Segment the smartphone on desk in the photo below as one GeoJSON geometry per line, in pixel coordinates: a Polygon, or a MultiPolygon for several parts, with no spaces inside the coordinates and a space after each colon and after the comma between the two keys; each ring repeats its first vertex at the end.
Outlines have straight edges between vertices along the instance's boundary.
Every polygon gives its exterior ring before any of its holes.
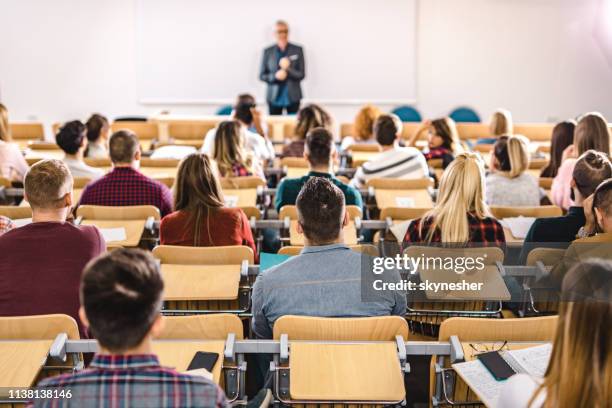
{"type": "Polygon", "coordinates": [[[189,365],[187,370],[194,370],[203,368],[212,373],[213,368],[215,365],[220,355],[217,353],[204,352],[198,351],[193,358],[189,365]]]}
{"type": "Polygon", "coordinates": [[[498,351],[493,351],[480,354],[476,356],[483,364],[492,375],[498,381],[504,380],[516,374],[514,370],[503,358],[498,351]]]}

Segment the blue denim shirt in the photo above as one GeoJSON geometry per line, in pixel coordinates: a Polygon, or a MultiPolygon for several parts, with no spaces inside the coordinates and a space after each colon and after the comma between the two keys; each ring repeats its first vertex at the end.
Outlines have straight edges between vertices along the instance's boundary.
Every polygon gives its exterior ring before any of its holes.
{"type": "MultiPolygon", "coordinates": [[[[351,250],[344,244],[305,247],[299,255],[263,272],[258,276],[254,285],[252,297],[252,328],[258,338],[272,338],[274,322],[283,315],[297,315],[323,317],[359,317],[397,315],[404,316],[406,309],[406,292],[392,291],[378,292],[372,301],[363,301],[361,295],[362,272],[361,268],[364,255],[351,250]]],[[[393,280],[400,281],[400,275],[396,270],[393,280]]]]}

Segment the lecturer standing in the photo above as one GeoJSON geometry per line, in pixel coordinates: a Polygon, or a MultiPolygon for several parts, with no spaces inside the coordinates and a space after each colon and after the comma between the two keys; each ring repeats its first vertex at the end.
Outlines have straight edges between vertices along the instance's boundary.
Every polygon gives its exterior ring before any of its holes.
{"type": "Polygon", "coordinates": [[[288,42],[289,26],[285,21],[279,20],[276,24],[276,35],[277,43],[265,49],[263,55],[260,72],[260,79],[268,84],[267,91],[267,99],[270,115],[280,115],[285,111],[289,114],[295,113],[299,110],[302,93],[300,83],[305,78],[305,62],[302,47],[288,42]]]}

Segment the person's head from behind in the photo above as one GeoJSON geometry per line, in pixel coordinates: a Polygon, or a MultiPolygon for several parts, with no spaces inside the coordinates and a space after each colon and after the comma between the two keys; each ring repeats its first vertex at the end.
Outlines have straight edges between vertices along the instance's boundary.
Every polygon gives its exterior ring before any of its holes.
{"type": "Polygon", "coordinates": [[[574,137],[574,144],[576,148],[576,154],[581,155],[588,150],[592,149],[610,155],[610,134],[606,120],[600,113],[587,113],[580,118],[576,127],[574,137]]]}
{"type": "Polygon", "coordinates": [[[551,140],[550,162],[549,166],[551,171],[545,176],[550,177],[555,177],[562,162],[563,151],[574,142],[574,133],[576,125],[576,122],[572,120],[557,123],[553,129],[551,140]]]}
{"type": "Polygon", "coordinates": [[[456,153],[460,153],[462,149],[460,143],[455,121],[447,116],[443,118],[435,119],[431,121],[431,126],[428,137],[428,144],[429,148],[444,148],[456,153]]]}
{"type": "Polygon", "coordinates": [[[56,136],[56,144],[68,155],[75,155],[84,151],[87,145],[87,138],[86,136],[87,130],[86,126],[81,122],[76,120],[65,123],[59,130],[56,136]]]}
{"type": "Polygon", "coordinates": [[[242,94],[238,96],[236,103],[234,107],[234,118],[239,121],[243,124],[250,127],[254,120],[253,111],[256,107],[256,103],[255,99],[252,95],[248,94],[242,94]]]}
{"type": "Polygon", "coordinates": [[[289,34],[289,26],[287,22],[283,20],[277,20],[275,24],[275,36],[278,44],[280,45],[284,45],[288,42],[289,34]]]}
{"type": "Polygon", "coordinates": [[[388,148],[393,147],[396,141],[401,137],[403,125],[398,116],[393,114],[382,114],[376,119],[374,126],[374,133],[378,144],[384,148],[388,148]]]}
{"type": "Polygon", "coordinates": [[[305,237],[305,242],[310,246],[317,246],[343,242],[342,228],[348,224],[348,217],[345,207],[345,197],[341,190],[328,179],[320,177],[311,177],[303,186],[297,198],[296,203],[298,215],[298,224],[297,229],[299,233],[303,233],[305,237]]]}
{"type": "Polygon", "coordinates": [[[593,150],[589,150],[578,158],[575,164],[570,184],[572,188],[572,199],[580,206],[582,201],[594,193],[597,187],[604,181],[612,177],[612,165],[608,157],[603,153],[593,150]]]}
{"type": "Polygon", "coordinates": [[[528,140],[525,137],[518,135],[512,136],[500,136],[494,145],[493,150],[491,167],[510,178],[516,178],[525,172],[529,166],[528,140]]]}
{"type": "Polygon", "coordinates": [[[353,126],[353,136],[358,141],[367,141],[373,138],[374,132],[373,130],[375,121],[382,113],[378,107],[371,105],[366,105],[360,109],[355,118],[353,126]]]}
{"type": "Polygon", "coordinates": [[[54,216],[58,220],[65,220],[72,206],[72,198],[73,178],[68,168],[62,161],[53,159],[39,161],[32,166],[25,175],[24,184],[24,193],[25,199],[31,207],[35,219],[38,214],[49,214],[54,216]]]}
{"type": "Polygon", "coordinates": [[[437,227],[440,231],[442,242],[453,244],[464,244],[468,242],[470,234],[467,216],[468,212],[480,220],[491,215],[485,202],[484,167],[482,160],[478,155],[471,153],[460,153],[455,159],[445,170],[440,181],[439,194],[435,207],[425,215],[425,219],[431,217],[433,222],[431,230],[427,234],[426,239],[430,242],[437,227]]]}
{"type": "Polygon", "coordinates": [[[231,173],[232,166],[239,164],[246,165],[245,153],[243,147],[243,141],[242,128],[239,122],[234,119],[229,121],[224,121],[219,124],[215,135],[214,152],[213,156],[216,162],[218,168],[222,176],[231,173]]]}
{"type": "Polygon", "coordinates": [[[141,156],[140,144],[135,133],[130,130],[124,129],[125,130],[120,130],[112,134],[109,141],[109,154],[111,161],[115,167],[138,167],[141,156]]]}
{"type": "Polygon", "coordinates": [[[504,135],[511,135],[513,132],[513,125],[511,113],[507,110],[503,109],[499,109],[493,113],[490,122],[490,133],[492,137],[498,137],[504,135]]]}
{"type": "Polygon", "coordinates": [[[606,233],[612,233],[612,178],[610,178],[601,183],[595,190],[593,198],[593,210],[599,231],[606,233]]]}
{"type": "Polygon", "coordinates": [[[118,354],[137,349],[161,332],[163,325],[161,316],[163,280],[157,263],[150,253],[137,249],[117,249],[93,260],[86,266],[82,276],[80,289],[81,307],[79,312],[81,319],[98,341],[103,352],[118,354]]]}
{"type": "Polygon", "coordinates": [[[605,407],[612,399],[612,324],[612,261],[592,258],[578,263],[568,271],[563,279],[561,287],[561,299],[557,327],[549,364],[543,382],[532,399],[532,402],[542,390],[546,393],[546,407],[605,407]]]}
{"type": "Polygon", "coordinates": [[[297,123],[295,131],[295,136],[300,140],[304,140],[309,131],[314,128],[321,127],[331,130],[332,121],[330,116],[321,106],[314,104],[309,104],[302,108],[297,115],[297,123]]]}
{"type": "Polygon", "coordinates": [[[9,142],[11,141],[10,129],[9,125],[8,116],[8,110],[4,105],[0,103],[0,141],[9,142]]]}
{"type": "Polygon", "coordinates": [[[87,131],[87,138],[90,143],[99,143],[104,142],[109,139],[110,131],[110,126],[109,122],[107,118],[99,114],[94,114],[87,120],[86,124],[87,131]]]}
{"type": "Polygon", "coordinates": [[[331,167],[337,156],[332,136],[329,130],[322,128],[315,128],[310,130],[307,136],[304,151],[304,157],[310,165],[310,169],[315,169],[324,172],[329,172],[331,167]]]}

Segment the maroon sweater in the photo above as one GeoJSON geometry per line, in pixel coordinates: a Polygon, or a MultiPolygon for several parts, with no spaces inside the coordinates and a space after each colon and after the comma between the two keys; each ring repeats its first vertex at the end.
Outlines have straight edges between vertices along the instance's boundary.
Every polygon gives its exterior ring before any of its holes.
{"type": "Polygon", "coordinates": [[[92,259],[105,251],[105,242],[96,227],[90,226],[77,227],[69,223],[51,222],[38,222],[14,229],[0,237],[0,316],[15,316],[59,313],[70,315],[78,322],[82,338],[87,336],[78,316],[80,278],[85,265],[92,259]]]}

